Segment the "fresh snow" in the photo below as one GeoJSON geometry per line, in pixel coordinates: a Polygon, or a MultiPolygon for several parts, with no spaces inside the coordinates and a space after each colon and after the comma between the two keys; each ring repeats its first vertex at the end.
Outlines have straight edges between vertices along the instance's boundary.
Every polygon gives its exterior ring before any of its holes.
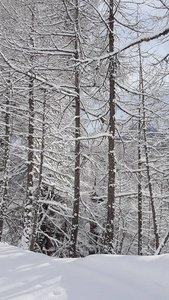
{"type": "Polygon", "coordinates": [[[23,250],[4,243],[0,243],[0,300],[69,300],[162,300],[169,300],[169,254],[157,256],[142,257],[134,256],[102,255],[94,255],[83,258],[72,259],[70,258],[53,258],[43,255],[23,250]]]}
{"type": "Polygon", "coordinates": [[[159,37],[167,35],[169,32],[169,24],[166,25],[166,26],[158,30],[153,31],[155,32],[141,34],[140,36],[134,39],[133,39],[128,43],[127,43],[121,48],[112,52],[107,53],[103,55],[99,56],[89,59],[88,58],[84,60],[79,60],[81,63],[88,64],[94,61],[97,61],[98,66],[100,66],[100,61],[114,56],[133,46],[134,46],[143,42],[148,42],[155,39],[159,38],[159,37]]]}

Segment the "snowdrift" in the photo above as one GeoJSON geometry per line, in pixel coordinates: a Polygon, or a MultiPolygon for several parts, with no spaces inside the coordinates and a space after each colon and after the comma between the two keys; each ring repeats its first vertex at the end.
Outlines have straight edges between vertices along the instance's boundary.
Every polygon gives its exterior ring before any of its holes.
{"type": "Polygon", "coordinates": [[[65,259],[53,258],[23,250],[16,247],[10,246],[8,244],[0,243],[0,300],[85,300],[169,300],[169,255],[154,256],[148,257],[127,256],[105,255],[94,255],[83,258],[71,259],[69,258],[65,259]]]}

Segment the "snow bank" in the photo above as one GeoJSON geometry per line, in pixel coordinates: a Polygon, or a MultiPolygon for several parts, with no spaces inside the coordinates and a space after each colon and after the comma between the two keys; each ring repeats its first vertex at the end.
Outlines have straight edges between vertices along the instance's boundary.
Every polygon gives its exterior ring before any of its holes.
{"type": "Polygon", "coordinates": [[[55,300],[151,300],[169,300],[169,255],[165,255],[150,257],[123,256],[107,255],[95,255],[84,258],[72,259],[63,259],[53,258],[23,250],[6,244],[0,243],[0,300],[55,300]]]}

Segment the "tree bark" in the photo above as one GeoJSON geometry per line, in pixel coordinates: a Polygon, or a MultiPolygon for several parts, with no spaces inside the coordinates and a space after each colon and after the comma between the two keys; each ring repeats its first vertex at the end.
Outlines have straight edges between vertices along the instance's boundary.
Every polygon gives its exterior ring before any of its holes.
{"type": "MultiPolygon", "coordinates": [[[[139,113],[138,130],[138,171],[139,169],[138,174],[138,255],[142,255],[143,238],[142,231],[142,175],[141,170],[142,166],[141,159],[141,114],[141,110],[139,107],[139,113]]],[[[140,103],[139,104],[140,106],[140,103]]]]}
{"type": "Polygon", "coordinates": [[[141,116],[142,111],[141,106],[142,108],[142,98],[141,94],[142,90],[142,65],[141,56],[140,45],[138,46],[139,56],[139,67],[140,65],[139,72],[139,94],[140,92],[139,101],[139,111],[138,130],[138,171],[139,169],[138,176],[138,255],[142,255],[143,240],[142,225],[143,221],[142,223],[142,175],[141,170],[142,166],[141,157],[141,143],[142,125],[142,114],[141,116]]]}
{"type": "MultiPolygon", "coordinates": [[[[77,256],[76,249],[79,221],[79,213],[80,191],[80,139],[79,141],[80,133],[80,98],[79,77],[79,69],[76,65],[75,70],[75,90],[77,94],[75,98],[75,168],[74,189],[74,197],[73,210],[72,223],[71,232],[70,247],[70,251],[69,253],[70,257],[75,257],[77,256]]],[[[76,7],[75,10],[75,52],[76,50],[75,56],[75,60],[77,61],[79,57],[78,35],[79,27],[79,1],[77,0],[75,2],[76,7]]]]}
{"type": "Polygon", "coordinates": [[[159,238],[157,222],[155,207],[153,193],[151,178],[150,171],[149,158],[147,141],[147,137],[146,120],[146,110],[145,106],[144,87],[144,82],[142,68],[142,66],[141,49],[139,44],[139,50],[140,68],[140,81],[142,96],[142,100],[143,118],[143,129],[144,147],[145,153],[146,165],[147,175],[149,192],[150,198],[150,203],[152,212],[153,228],[154,230],[155,244],[157,250],[159,246],[159,238]]]}
{"type": "Polygon", "coordinates": [[[39,175],[39,179],[38,184],[37,193],[34,205],[34,219],[33,224],[32,237],[30,246],[30,250],[33,251],[34,249],[35,242],[36,238],[37,227],[38,223],[39,202],[40,195],[42,187],[43,164],[44,160],[44,156],[45,140],[45,125],[46,107],[46,89],[44,92],[43,115],[42,120],[42,132],[41,147],[40,158],[39,175]]]}
{"type": "MultiPolygon", "coordinates": [[[[21,243],[22,248],[25,249],[30,249],[30,245],[31,241],[33,225],[33,202],[34,198],[33,193],[33,183],[34,161],[34,77],[32,74],[32,78],[30,75],[29,80],[29,107],[28,105],[29,113],[28,135],[28,152],[27,173],[27,191],[25,208],[24,217],[24,226],[22,238],[21,243]]],[[[31,47],[34,48],[34,36],[33,38],[34,30],[34,7],[32,7],[31,12],[31,30],[29,39],[31,47]]],[[[34,58],[34,54],[30,56],[30,61],[33,67],[34,58]]]]}
{"type": "MultiPolygon", "coordinates": [[[[114,226],[114,222],[115,208],[114,206],[115,202],[115,59],[114,57],[110,59],[109,68],[109,131],[110,135],[108,139],[108,190],[107,213],[107,217],[105,237],[105,253],[112,253],[113,251],[114,226]]],[[[109,52],[114,52],[114,1],[110,0],[109,7],[109,52]]]]}
{"type": "Polygon", "coordinates": [[[7,82],[8,83],[6,97],[6,101],[5,106],[6,104],[5,121],[5,139],[4,144],[5,148],[4,155],[4,170],[3,183],[3,187],[2,198],[0,206],[0,242],[2,239],[4,220],[6,213],[8,205],[8,191],[9,171],[9,155],[10,131],[10,115],[9,111],[10,99],[10,79],[8,79],[7,82]]]}

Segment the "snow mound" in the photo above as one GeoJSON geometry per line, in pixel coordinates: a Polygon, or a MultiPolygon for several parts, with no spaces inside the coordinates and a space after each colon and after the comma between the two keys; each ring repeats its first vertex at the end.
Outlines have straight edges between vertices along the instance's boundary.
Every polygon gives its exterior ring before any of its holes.
{"type": "Polygon", "coordinates": [[[169,300],[169,255],[154,256],[148,257],[127,256],[105,255],[94,255],[83,258],[71,259],[69,258],[65,259],[53,258],[20,249],[16,247],[10,246],[8,244],[0,243],[0,300],[80,300],[169,300]]]}

